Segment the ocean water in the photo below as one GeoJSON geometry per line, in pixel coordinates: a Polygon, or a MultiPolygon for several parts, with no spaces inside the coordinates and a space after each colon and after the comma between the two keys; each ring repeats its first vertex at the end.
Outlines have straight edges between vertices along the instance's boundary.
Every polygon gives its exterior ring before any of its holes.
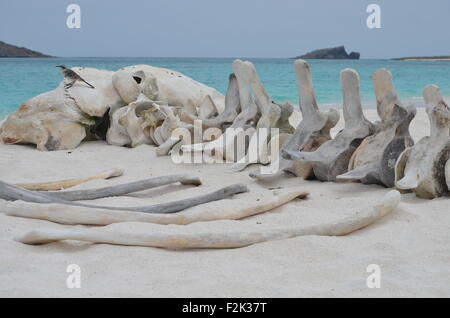
{"type": "MultiPolygon", "coordinates": [[[[64,64],[70,67],[76,66],[91,67],[113,70],[129,65],[146,64],[173,69],[209,86],[213,87],[224,93],[226,92],[228,76],[231,71],[231,64],[234,58],[62,58],[40,59],[10,59],[2,58],[0,62],[0,119],[15,110],[22,102],[34,96],[54,88],[58,85],[62,78],[56,65],[64,64]]],[[[314,84],[318,101],[322,108],[335,107],[340,108],[342,103],[342,94],[339,81],[339,72],[345,68],[353,68],[359,72],[361,80],[361,95],[364,107],[369,108],[374,107],[375,101],[371,77],[374,71],[383,67],[387,68],[392,72],[396,88],[401,99],[407,102],[412,102],[418,106],[422,104],[421,96],[423,88],[429,84],[435,84],[441,87],[442,94],[450,97],[450,61],[403,61],[381,60],[310,60],[314,84]]],[[[291,59],[258,59],[248,58],[254,63],[262,82],[272,98],[279,102],[288,100],[297,105],[299,98],[291,59]]]]}

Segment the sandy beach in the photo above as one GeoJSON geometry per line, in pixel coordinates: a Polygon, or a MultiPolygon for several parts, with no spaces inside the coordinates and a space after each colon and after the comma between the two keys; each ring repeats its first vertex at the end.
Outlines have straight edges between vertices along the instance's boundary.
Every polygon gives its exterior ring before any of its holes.
{"type": "MultiPolygon", "coordinates": [[[[319,237],[311,236],[263,243],[239,249],[221,250],[196,250],[176,251],[153,248],[118,246],[67,241],[38,246],[25,245],[12,240],[15,236],[38,227],[59,229],[67,226],[44,221],[7,216],[0,212],[0,297],[290,297],[420,297],[450,297],[450,229],[449,198],[442,198],[429,201],[416,198],[413,194],[402,195],[402,203],[395,212],[369,227],[345,237],[319,237]],[[69,264],[78,264],[81,269],[81,289],[69,289],[66,285],[67,274],[66,269],[69,264]],[[381,289],[370,289],[366,286],[367,268],[372,263],[381,267],[381,289]]],[[[226,185],[240,182],[248,185],[251,191],[267,188],[302,186],[310,195],[309,200],[297,200],[267,213],[239,221],[260,224],[270,230],[291,224],[314,224],[335,220],[375,205],[390,190],[379,186],[354,183],[325,183],[285,177],[262,183],[248,177],[248,172],[257,166],[252,166],[239,173],[230,173],[228,165],[185,164],[175,165],[169,157],[157,157],[153,146],[143,145],[133,149],[111,146],[102,141],[84,143],[73,151],[39,152],[33,146],[0,145],[0,175],[2,180],[10,183],[47,181],[86,176],[111,168],[125,168],[124,176],[109,180],[97,180],[78,186],[74,189],[87,189],[164,175],[186,172],[200,177],[204,184],[198,188],[173,185],[122,197],[96,200],[95,203],[122,205],[142,205],[169,201],[209,192],[226,185]]],[[[416,141],[429,133],[429,123],[424,109],[420,109],[410,128],[416,141]]],[[[377,119],[376,110],[366,110],[365,115],[372,121],[377,119]]],[[[291,121],[295,125],[299,120],[297,112],[291,121]]],[[[342,120],[334,132],[341,130],[343,124],[342,120]]],[[[212,210],[217,202],[209,203],[212,210]]],[[[239,195],[229,200],[240,200],[239,195]]]]}

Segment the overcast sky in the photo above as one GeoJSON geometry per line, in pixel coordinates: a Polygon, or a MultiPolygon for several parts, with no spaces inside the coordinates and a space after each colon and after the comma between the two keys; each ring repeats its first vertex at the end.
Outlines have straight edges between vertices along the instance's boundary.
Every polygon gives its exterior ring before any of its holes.
{"type": "Polygon", "coordinates": [[[292,57],[315,49],[345,44],[347,49],[361,52],[363,58],[385,58],[424,55],[450,55],[450,41],[448,35],[450,31],[450,0],[255,0],[70,0],[0,0],[0,40],[57,56],[70,56],[183,57],[292,57]],[[366,7],[372,3],[380,4],[382,12],[382,29],[369,29],[366,25],[366,7]],[[69,29],[66,25],[66,8],[71,2],[81,6],[81,29],[69,29]]]}

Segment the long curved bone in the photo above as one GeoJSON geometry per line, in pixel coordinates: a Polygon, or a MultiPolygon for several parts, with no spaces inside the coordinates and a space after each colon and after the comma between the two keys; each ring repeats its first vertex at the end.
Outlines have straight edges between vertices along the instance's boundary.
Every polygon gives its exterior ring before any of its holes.
{"type": "Polygon", "coordinates": [[[225,204],[218,202],[192,208],[178,213],[168,214],[152,214],[136,212],[122,211],[107,211],[100,209],[81,207],[74,207],[58,204],[39,204],[20,201],[10,202],[0,200],[0,210],[8,215],[28,218],[41,219],[63,224],[79,225],[108,225],[113,223],[128,222],[144,222],[160,224],[173,224],[184,225],[199,222],[203,222],[221,220],[237,220],[269,211],[286,203],[296,198],[304,199],[309,195],[297,187],[287,189],[271,191],[267,190],[247,193],[234,200],[227,200],[225,204]]]}
{"type": "Polygon", "coordinates": [[[315,152],[303,152],[284,150],[285,159],[294,160],[310,163],[313,165],[314,174],[320,181],[336,181],[336,177],[341,174],[347,172],[348,167],[351,156],[364,139],[373,133],[375,128],[364,116],[361,103],[359,87],[359,76],[357,72],[351,69],[346,69],[341,72],[341,82],[344,99],[343,110],[345,122],[345,128],[333,139],[324,143],[315,152]]]}
{"type": "Polygon", "coordinates": [[[213,201],[217,201],[237,194],[246,192],[249,190],[246,186],[238,184],[226,187],[210,193],[187,199],[148,206],[132,207],[114,207],[85,204],[65,200],[54,197],[46,193],[34,192],[0,181],[0,198],[9,201],[21,200],[23,201],[37,203],[57,203],[72,206],[94,208],[108,210],[141,212],[148,213],[173,213],[181,211],[190,207],[213,201]]]}
{"type": "Polygon", "coordinates": [[[124,184],[106,187],[97,189],[56,192],[47,192],[46,194],[59,199],[70,201],[93,200],[100,198],[119,196],[151,189],[179,182],[184,185],[193,185],[198,186],[202,184],[199,178],[187,176],[188,175],[173,175],[171,176],[166,176],[153,178],[124,184]]]}
{"type": "Polygon", "coordinates": [[[169,227],[162,225],[143,223],[127,223],[113,224],[105,227],[80,229],[36,229],[15,238],[16,241],[28,244],[47,244],[53,242],[65,240],[75,240],[96,243],[102,243],[118,245],[156,247],[174,249],[212,248],[217,249],[238,248],[268,241],[288,239],[294,237],[315,235],[322,236],[344,236],[368,226],[395,210],[400,202],[401,197],[398,191],[391,191],[383,199],[381,203],[371,210],[367,210],[336,222],[308,226],[296,225],[287,228],[259,230],[257,225],[234,221],[221,221],[204,223],[200,229],[196,224],[179,226],[175,225],[169,227]],[[217,230],[214,223],[226,225],[226,228],[217,230]]]}
{"type": "Polygon", "coordinates": [[[416,113],[415,106],[403,107],[398,99],[395,89],[392,82],[392,75],[387,69],[381,69],[374,73],[373,79],[377,104],[377,110],[382,122],[378,124],[375,134],[366,138],[353,154],[349,164],[348,172],[337,177],[337,180],[353,181],[358,180],[366,184],[379,184],[388,187],[393,187],[395,184],[395,174],[394,170],[396,161],[402,152],[408,147],[412,146],[414,142],[409,133],[409,126],[416,113]]]}
{"type": "Polygon", "coordinates": [[[0,198],[7,200],[22,200],[30,202],[40,202],[37,198],[44,200],[40,203],[48,203],[49,198],[53,198],[57,200],[75,201],[84,200],[92,200],[101,198],[126,195],[131,193],[143,191],[170,184],[179,182],[184,185],[193,185],[198,186],[202,184],[199,178],[186,175],[171,175],[169,176],[164,176],[118,185],[95,189],[83,190],[62,191],[54,192],[37,192],[23,191],[13,186],[3,182],[4,183],[0,187],[4,192],[0,192],[0,198]],[[6,196],[8,192],[10,196],[6,196]]]}
{"type": "Polygon", "coordinates": [[[33,183],[27,183],[15,184],[18,186],[24,188],[28,190],[37,191],[56,191],[71,188],[77,185],[88,182],[93,180],[102,179],[108,179],[121,176],[123,175],[124,171],[123,169],[112,169],[101,172],[103,173],[92,176],[84,178],[76,179],[70,179],[58,181],[51,182],[33,183]]]}
{"type": "Polygon", "coordinates": [[[438,87],[434,85],[430,85],[424,89],[423,94],[426,105],[426,110],[430,120],[431,130],[430,136],[422,138],[417,144],[403,152],[398,161],[396,167],[396,188],[403,190],[413,190],[418,197],[430,199],[449,194],[449,190],[445,176],[445,167],[450,158],[450,109],[444,101],[438,87]]]}
{"type": "MultiPolygon", "coordinates": [[[[288,140],[281,149],[281,154],[285,151],[314,151],[325,142],[331,139],[330,130],[338,123],[340,115],[336,110],[331,109],[327,112],[321,112],[316,101],[311,75],[310,65],[303,60],[296,60],[294,63],[294,68],[297,78],[297,82],[300,95],[300,108],[303,118],[294,133],[288,140]]],[[[251,177],[258,179],[272,178],[281,174],[285,171],[292,173],[298,177],[309,178],[313,175],[313,169],[311,164],[292,160],[285,159],[280,157],[279,161],[273,163],[266,169],[264,173],[258,170],[250,173],[251,177]]]]}

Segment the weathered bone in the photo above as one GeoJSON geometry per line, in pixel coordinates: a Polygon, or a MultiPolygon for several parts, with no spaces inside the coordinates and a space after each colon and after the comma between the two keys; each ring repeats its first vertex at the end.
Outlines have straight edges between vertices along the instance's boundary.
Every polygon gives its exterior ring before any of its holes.
{"type": "Polygon", "coordinates": [[[137,100],[127,106],[127,111],[119,118],[118,123],[126,128],[127,133],[131,140],[131,147],[136,147],[143,144],[152,144],[151,139],[144,132],[142,126],[144,122],[144,118],[137,115],[138,109],[141,111],[151,108],[154,102],[147,98],[144,94],[140,94],[137,100]]]}
{"type": "MultiPolygon", "coordinates": [[[[221,129],[225,128],[223,126],[227,124],[231,125],[240,111],[240,106],[239,93],[236,76],[233,72],[229,77],[229,83],[227,93],[225,97],[225,107],[224,111],[217,116],[213,118],[202,118],[202,125],[204,128],[208,128],[212,127],[221,129]]],[[[180,117],[182,121],[193,124],[197,117],[183,111],[180,117]]]]}
{"type": "Polygon", "coordinates": [[[124,105],[122,100],[112,86],[111,78],[114,72],[87,68],[74,68],[73,70],[96,88],[92,90],[83,83],[76,83],[70,88],[64,87],[64,81],[54,90],[41,94],[26,101],[12,114],[6,119],[0,130],[0,138],[5,144],[20,143],[29,143],[36,144],[39,150],[47,151],[75,149],[86,136],[86,129],[95,125],[95,117],[103,117],[108,110],[115,109],[124,105]]]}
{"type": "Polygon", "coordinates": [[[120,146],[127,146],[131,145],[131,139],[127,131],[126,127],[119,124],[119,119],[123,117],[126,113],[128,111],[128,107],[122,107],[113,112],[111,116],[110,126],[107,132],[106,139],[107,143],[111,145],[120,146]]]}
{"type": "Polygon", "coordinates": [[[396,188],[403,190],[413,190],[417,196],[422,198],[431,199],[449,194],[449,188],[446,182],[445,174],[446,164],[450,158],[450,109],[444,101],[438,87],[434,85],[430,85],[424,89],[423,94],[426,105],[426,110],[430,120],[431,132],[429,137],[422,138],[417,144],[403,152],[396,165],[396,188]]]}
{"type": "Polygon", "coordinates": [[[133,207],[117,207],[99,206],[79,203],[61,199],[47,193],[37,192],[30,191],[4,182],[0,181],[0,198],[9,201],[22,200],[22,201],[38,203],[58,203],[70,206],[88,207],[109,210],[131,211],[149,213],[173,213],[181,211],[190,207],[213,201],[217,201],[237,194],[247,192],[248,190],[246,186],[238,184],[223,188],[211,193],[192,198],[149,206],[133,207]]]}
{"type": "Polygon", "coordinates": [[[357,149],[354,153],[350,161],[348,172],[337,177],[337,180],[343,180],[352,181],[359,180],[364,183],[369,184],[379,184],[388,187],[393,187],[395,184],[394,170],[396,161],[400,155],[407,147],[412,146],[414,142],[409,133],[409,126],[416,113],[415,106],[403,107],[398,99],[395,89],[392,82],[392,75],[387,69],[381,69],[374,73],[373,79],[377,104],[377,110],[382,122],[378,124],[375,134],[366,138],[357,149]]]}
{"type": "MultiPolygon", "coordinates": [[[[284,152],[295,151],[314,151],[325,142],[331,139],[330,130],[336,125],[339,120],[340,115],[336,110],[331,109],[327,112],[320,112],[316,100],[311,76],[310,65],[301,59],[294,62],[294,69],[296,73],[298,86],[300,94],[300,108],[303,118],[294,133],[284,145],[281,151],[281,156],[284,152]]],[[[285,170],[299,177],[310,178],[313,174],[312,164],[280,158],[278,162],[275,162],[262,173],[258,170],[250,173],[251,177],[258,179],[272,178],[282,174],[285,170]]]]}
{"type": "Polygon", "coordinates": [[[336,181],[336,177],[341,174],[347,172],[348,167],[351,156],[364,139],[373,133],[375,128],[364,116],[362,108],[359,90],[359,76],[357,72],[350,69],[346,69],[341,72],[341,82],[344,99],[343,110],[345,122],[345,128],[333,139],[324,143],[315,152],[302,152],[285,150],[285,159],[296,160],[313,164],[314,175],[321,181],[336,181]]]}
{"type": "MultiPolygon", "coordinates": [[[[240,171],[246,168],[249,164],[258,163],[262,163],[267,164],[268,155],[264,153],[267,149],[267,145],[271,137],[276,137],[271,135],[270,128],[279,128],[275,126],[279,123],[282,114],[282,110],[280,106],[275,103],[269,96],[262,84],[258,76],[254,65],[250,62],[247,61],[242,63],[242,71],[245,72],[245,77],[249,82],[254,93],[256,105],[257,105],[261,116],[256,126],[256,132],[261,129],[267,129],[266,137],[265,139],[262,133],[257,133],[250,137],[249,145],[246,156],[231,168],[234,171],[240,171]]],[[[284,110],[286,114],[287,105],[284,110]]],[[[285,120],[283,120],[283,125],[285,125],[285,120]]]]}
{"type": "Polygon", "coordinates": [[[170,226],[145,223],[126,223],[114,224],[104,227],[95,228],[57,229],[36,229],[15,238],[16,241],[28,244],[45,244],[65,240],[75,240],[96,243],[104,243],[117,245],[154,247],[174,249],[211,248],[217,249],[238,248],[268,241],[288,239],[294,237],[315,235],[322,236],[344,236],[370,225],[395,210],[401,199],[399,191],[391,191],[383,199],[380,205],[375,206],[372,211],[368,210],[336,222],[308,226],[300,225],[291,226],[287,228],[271,230],[258,229],[258,225],[235,221],[221,221],[204,223],[200,229],[194,225],[176,225],[170,226]],[[213,225],[217,224],[227,225],[224,230],[218,229],[213,225]]]}
{"type": "MultiPolygon", "coordinates": [[[[236,77],[239,95],[239,99],[241,107],[241,112],[237,115],[232,124],[221,136],[212,142],[199,144],[188,145],[182,146],[182,150],[187,152],[191,151],[196,152],[204,151],[213,157],[220,159],[224,158],[229,162],[235,162],[243,158],[236,158],[235,151],[235,138],[243,140],[246,133],[244,129],[249,122],[253,126],[255,126],[258,118],[259,118],[258,107],[251,93],[251,75],[248,71],[248,69],[241,60],[235,60],[233,63],[233,70],[236,77]]],[[[232,83],[230,80],[230,86],[232,83]]]]}
{"type": "Polygon", "coordinates": [[[218,112],[218,110],[212,99],[209,95],[207,95],[199,106],[198,110],[199,118],[201,119],[205,119],[217,116],[218,112]]]}
{"type": "Polygon", "coordinates": [[[58,192],[47,192],[45,193],[55,198],[69,201],[92,200],[100,198],[119,196],[147,190],[154,188],[163,186],[178,182],[184,185],[193,185],[198,186],[202,184],[199,178],[183,175],[174,175],[170,176],[164,176],[118,185],[95,189],[83,190],[77,190],[58,192]]]}
{"type": "MultiPolygon", "coordinates": [[[[161,125],[155,129],[153,134],[153,138],[158,146],[156,152],[158,156],[163,156],[168,154],[174,146],[181,142],[182,140],[180,136],[177,137],[173,134],[175,130],[180,128],[184,129],[190,133],[191,139],[197,140],[201,140],[201,136],[197,136],[199,139],[195,138],[194,133],[196,132],[193,125],[181,121],[174,113],[172,107],[165,106],[161,106],[161,109],[165,115],[165,119],[161,125]]],[[[183,140],[183,144],[186,142],[183,140]]]]}
{"type": "Polygon", "coordinates": [[[259,163],[266,164],[279,161],[279,156],[281,148],[293,134],[281,133],[270,137],[270,141],[260,138],[252,138],[247,151],[248,153],[245,159],[240,162],[233,164],[230,170],[232,172],[239,172],[245,169],[250,165],[259,163]],[[249,154],[252,152],[257,154],[257,156],[249,154]]]}
{"type": "Polygon", "coordinates": [[[179,182],[184,185],[193,185],[198,186],[202,184],[199,178],[193,177],[186,175],[172,175],[168,176],[165,176],[142,180],[124,184],[95,189],[63,191],[45,191],[41,192],[29,191],[20,187],[11,185],[3,182],[3,184],[0,188],[4,190],[0,194],[0,198],[7,200],[21,200],[31,202],[46,203],[53,198],[59,202],[59,200],[75,201],[82,200],[92,200],[100,198],[125,195],[131,193],[143,191],[157,187],[179,182]]]}
{"type": "Polygon", "coordinates": [[[144,222],[162,224],[173,224],[184,225],[196,222],[203,222],[219,220],[236,220],[241,219],[271,210],[288,202],[296,198],[305,199],[309,195],[298,188],[292,188],[288,189],[278,190],[272,191],[266,190],[244,194],[235,200],[227,200],[226,204],[220,203],[210,203],[205,205],[192,208],[181,212],[170,214],[152,214],[136,212],[122,211],[107,211],[100,209],[81,207],[74,207],[58,204],[41,204],[18,201],[12,202],[0,201],[0,210],[8,215],[22,217],[41,219],[63,224],[100,225],[108,225],[113,223],[126,222],[144,222]]]}
{"type": "MultiPolygon", "coordinates": [[[[76,148],[86,136],[86,129],[91,130],[98,118],[104,118],[108,110],[112,116],[120,107],[135,102],[141,92],[151,100],[160,100],[170,105],[176,105],[188,109],[198,106],[203,102],[211,104],[220,112],[224,107],[224,96],[214,89],[198,82],[176,71],[144,65],[137,65],[124,68],[116,72],[86,68],[72,68],[77,73],[96,88],[92,89],[82,83],[76,83],[70,88],[64,87],[64,81],[54,90],[34,97],[23,103],[17,110],[7,118],[0,128],[0,141],[6,144],[29,143],[36,144],[39,150],[63,150],[76,148]]],[[[121,144],[126,143],[125,137],[113,142],[121,144]]],[[[122,137],[111,132],[110,140],[117,140],[113,137],[122,137]]]]}
{"type": "Polygon", "coordinates": [[[216,90],[201,83],[197,82],[183,74],[176,71],[163,68],[154,67],[149,65],[136,65],[122,68],[114,74],[115,79],[114,86],[116,90],[125,101],[126,105],[136,100],[140,92],[147,96],[150,100],[157,101],[161,101],[169,105],[177,105],[182,106],[184,110],[194,109],[202,103],[206,96],[210,96],[217,110],[222,111],[224,107],[224,96],[216,90]]]}
{"type": "Polygon", "coordinates": [[[108,179],[116,177],[122,176],[124,172],[123,169],[110,169],[99,174],[89,177],[77,179],[71,179],[51,182],[35,183],[27,183],[15,184],[18,186],[29,190],[36,191],[56,191],[71,188],[80,184],[99,179],[108,179]]]}

